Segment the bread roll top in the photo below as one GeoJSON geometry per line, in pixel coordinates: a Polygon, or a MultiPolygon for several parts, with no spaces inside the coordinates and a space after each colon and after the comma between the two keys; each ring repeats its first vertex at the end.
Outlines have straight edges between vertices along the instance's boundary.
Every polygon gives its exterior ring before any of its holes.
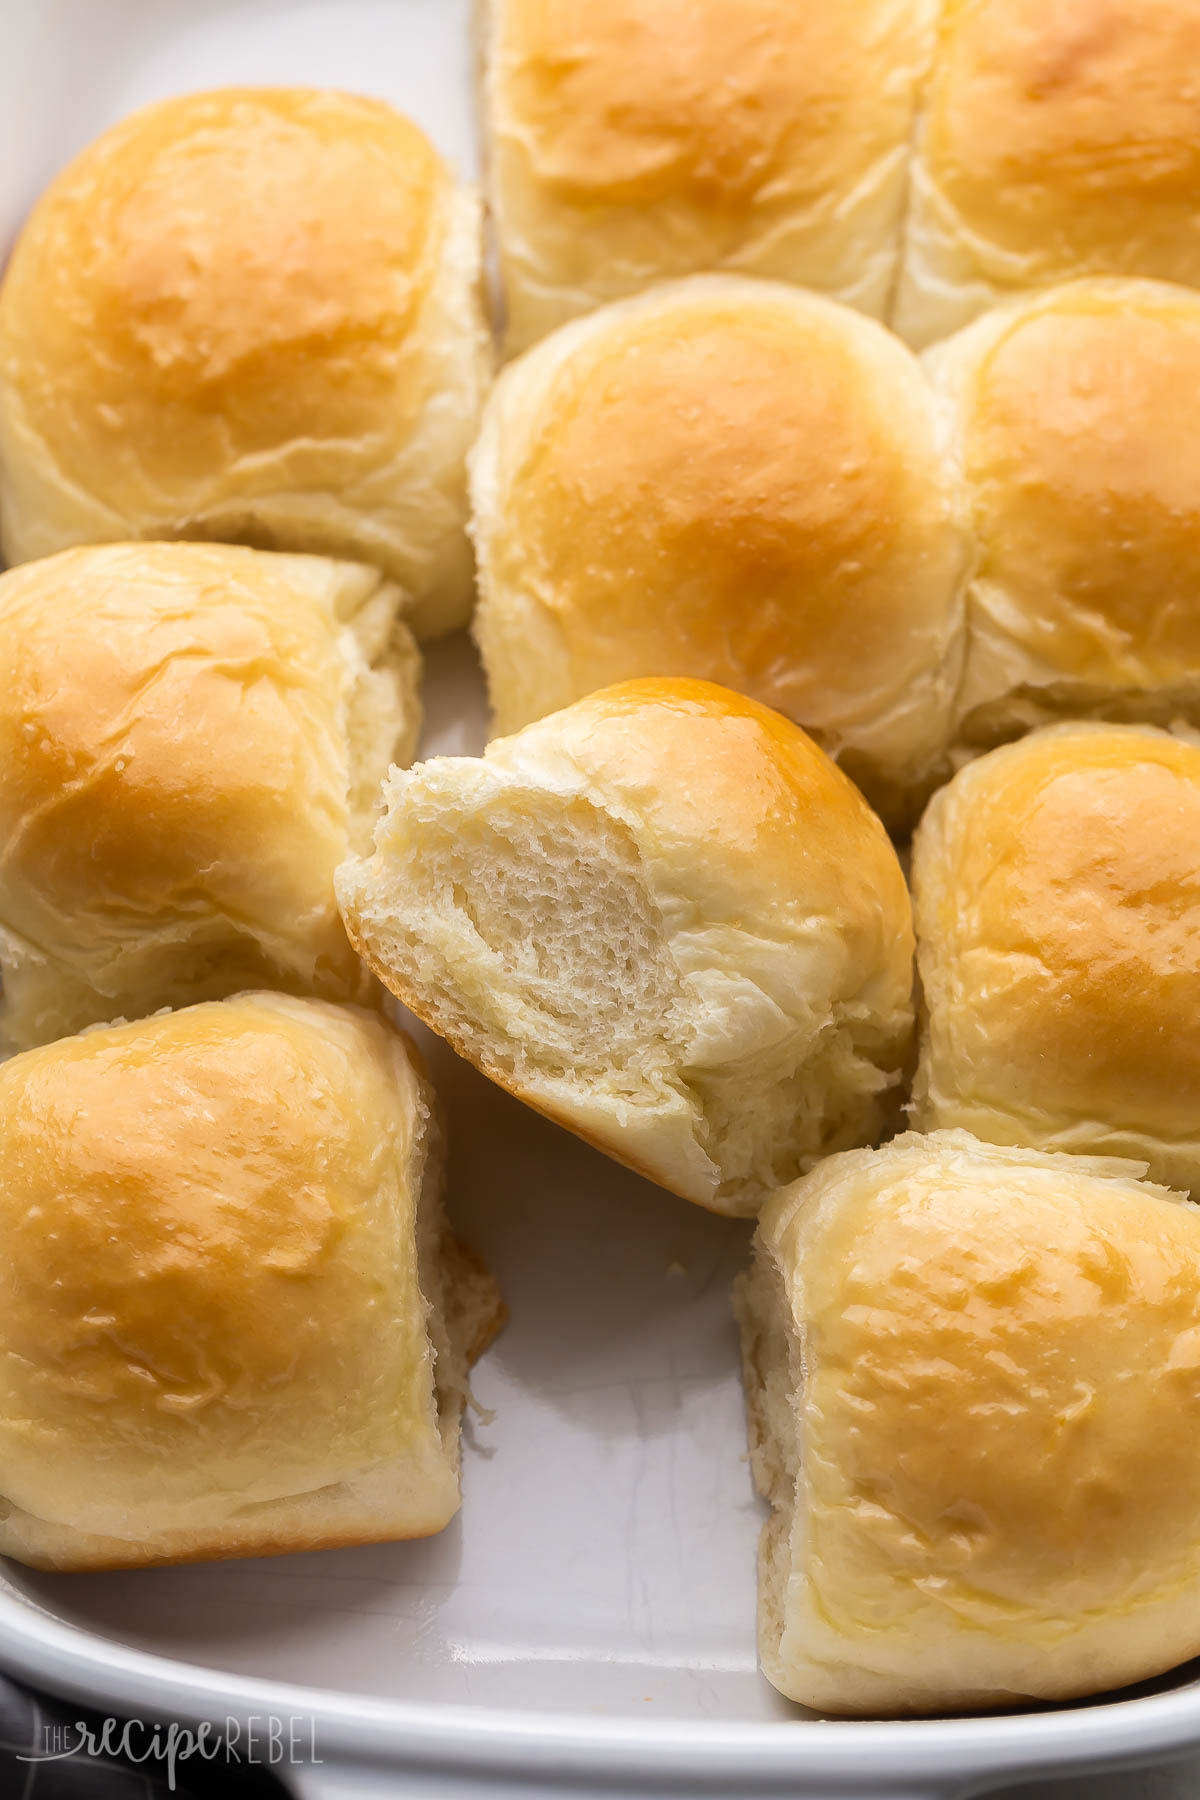
{"type": "Polygon", "coordinates": [[[966,477],[975,546],[965,676],[958,704],[961,734],[973,746],[997,741],[1018,725],[1080,712],[1165,723],[1200,714],[1200,472],[1189,394],[1200,371],[1200,296],[1161,283],[1090,279],[999,308],[927,355],[927,369],[952,409],[952,431],[966,477]]]}
{"type": "Polygon", "coordinates": [[[901,334],[915,344],[928,344],[959,328],[1000,298],[1082,276],[1140,276],[1200,287],[1200,233],[1193,198],[1200,171],[1200,100],[1192,75],[1200,53],[1200,17],[1186,0],[946,0],[915,139],[901,272],[889,319],[901,334]]]}
{"type": "Polygon", "coordinates": [[[926,1019],[914,1114],[922,1125],[961,1125],[994,1141],[1127,1155],[1148,1163],[1154,1176],[1184,1190],[1200,1188],[1200,1029],[1200,881],[1193,849],[1200,829],[1200,741],[1146,728],[1081,724],[1051,727],[968,765],[932,802],[914,843],[913,879],[926,1019]]]}
{"type": "Polygon", "coordinates": [[[781,1516],[764,1544],[764,1665],[791,1697],[832,1712],[936,1712],[1096,1692],[1156,1673],[1197,1652],[1196,1597],[1199,1592],[1200,1216],[1168,1191],[1137,1182],[1138,1166],[981,1145],[962,1132],[939,1132],[833,1158],[767,1206],[759,1228],[760,1271],[742,1291],[753,1421],[761,1432],[759,1469],[780,1461],[788,1431],[796,1440],[795,1482],[775,1486],[781,1516]],[[777,1397],[790,1382],[795,1414],[777,1397]],[[787,1341],[782,1375],[774,1334],[787,1341]]]}
{"type": "Polygon", "coordinates": [[[487,112],[493,193],[507,293],[510,348],[517,349],[592,306],[636,292],[656,281],[722,267],[806,284],[882,313],[897,254],[907,146],[918,78],[931,48],[934,8],[927,0],[860,0],[854,7],[769,0],[597,0],[585,8],[552,0],[494,0],[485,34],[487,112]]]}
{"type": "Polygon", "coordinates": [[[75,549],[0,576],[0,950],[5,986],[0,1032],[19,1047],[111,1017],[228,993],[251,981],[341,998],[368,991],[336,914],[332,872],[351,845],[368,839],[380,781],[393,758],[407,759],[415,745],[417,656],[409,633],[396,619],[397,590],[361,566],[212,545],[148,544],[75,549]]]}
{"type": "Polygon", "coordinates": [[[422,634],[464,622],[471,573],[464,531],[464,463],[488,369],[478,292],[478,210],[421,131],[387,104],[363,97],[299,87],[229,88],[168,99],[130,115],[85,150],[44,192],[19,238],[0,291],[0,535],[7,560],[17,563],[76,544],[146,537],[215,539],[373,562],[412,593],[422,634]]]}
{"type": "Polygon", "coordinates": [[[959,646],[957,602],[964,557],[956,475],[943,457],[930,395],[913,358],[888,334],[849,311],[778,286],[719,277],[699,277],[605,311],[558,334],[507,371],[489,411],[474,460],[474,529],[480,557],[482,597],[477,629],[501,733],[609,683],[641,675],[686,675],[716,681],[769,704],[813,732],[861,778],[876,801],[923,778],[945,742],[959,646]]]}
{"type": "MultiPolygon", "coordinates": [[[[417,1254],[416,1211],[435,1138],[429,1100],[404,1040],[370,1013],[260,993],[85,1034],[15,1058],[0,1066],[0,1228],[4,1243],[0,1425],[6,1501],[46,1522],[84,1532],[150,1539],[163,1530],[235,1530],[257,1505],[356,1478],[403,1453],[431,1484],[423,1504],[455,1507],[453,1470],[442,1451],[417,1254]]],[[[436,1153],[429,1202],[436,1206],[436,1153]]]]}
{"type": "Polygon", "coordinates": [[[1187,77],[1200,60],[1200,18],[1190,0],[1077,0],[947,0],[930,85],[924,151],[931,176],[953,208],[989,274],[1045,283],[1082,273],[1154,275],[1192,285],[1200,284],[1200,233],[1193,198],[1200,171],[1200,97],[1187,77]]]}

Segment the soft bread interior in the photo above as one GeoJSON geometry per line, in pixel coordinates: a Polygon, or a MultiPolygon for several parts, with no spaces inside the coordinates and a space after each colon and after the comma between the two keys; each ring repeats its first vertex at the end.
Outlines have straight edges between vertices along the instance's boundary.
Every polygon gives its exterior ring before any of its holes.
{"type": "Polygon", "coordinates": [[[493,1079],[671,1190],[723,1212],[746,1214],[823,1151],[862,1141],[864,1112],[881,1133],[892,1123],[887,1034],[867,1005],[849,1001],[825,1012],[803,999],[788,1016],[774,995],[779,958],[790,959],[794,986],[803,987],[798,955],[731,926],[708,932],[692,917],[669,918],[631,824],[591,795],[535,785],[483,761],[440,759],[392,779],[373,858],[342,865],[337,886],[351,940],[397,997],[493,1079]]]}
{"type": "Polygon", "coordinates": [[[681,1111],[698,1124],[698,1110],[673,1072],[684,1030],[682,986],[629,829],[584,796],[562,798],[531,787],[505,783],[484,766],[458,761],[421,766],[402,813],[390,814],[388,839],[370,862],[343,866],[338,885],[356,939],[398,995],[448,1040],[477,1059],[491,1077],[524,1092],[534,1089],[586,1107],[588,1092],[600,1083],[609,1097],[635,1107],[681,1111]]]}

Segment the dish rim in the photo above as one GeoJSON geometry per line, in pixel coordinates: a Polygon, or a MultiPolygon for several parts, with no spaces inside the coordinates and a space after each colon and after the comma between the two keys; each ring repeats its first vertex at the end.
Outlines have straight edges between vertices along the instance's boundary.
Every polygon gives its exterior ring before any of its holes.
{"type": "Polygon", "coordinates": [[[271,1714],[313,1719],[319,1750],[344,1763],[472,1776],[647,1784],[658,1792],[708,1790],[729,1783],[731,1793],[749,1795],[786,1789],[798,1795],[856,1784],[859,1793],[960,1795],[1003,1779],[1164,1761],[1200,1743],[1200,1682],[1163,1693],[1058,1710],[931,1720],[851,1721],[801,1718],[763,1722],[644,1721],[455,1704],[406,1703],[248,1677],[130,1647],[65,1621],[37,1601],[11,1587],[0,1593],[0,1668],[89,1707],[109,1702],[125,1714],[174,1717],[190,1722],[271,1714]]]}

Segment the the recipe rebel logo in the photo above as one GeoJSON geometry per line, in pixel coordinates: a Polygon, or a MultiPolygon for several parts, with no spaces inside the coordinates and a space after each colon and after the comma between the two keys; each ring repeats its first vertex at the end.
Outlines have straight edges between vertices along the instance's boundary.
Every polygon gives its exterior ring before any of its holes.
{"type": "Polygon", "coordinates": [[[215,1764],[274,1767],[320,1764],[314,1717],[266,1714],[186,1725],[178,1723],[148,1723],[136,1718],[46,1723],[41,1726],[42,1745],[14,1758],[19,1762],[37,1764],[64,1760],[103,1759],[135,1766],[153,1766],[164,1774],[169,1791],[175,1791],[178,1765],[193,1759],[215,1764]]]}

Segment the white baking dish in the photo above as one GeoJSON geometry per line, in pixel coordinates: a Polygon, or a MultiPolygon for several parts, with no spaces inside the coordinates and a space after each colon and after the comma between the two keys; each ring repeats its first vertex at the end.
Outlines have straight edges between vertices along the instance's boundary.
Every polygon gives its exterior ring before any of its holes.
{"type": "MultiPolygon", "coordinates": [[[[1032,1774],[1155,1760],[1200,1743],[1200,1679],[1185,1672],[1134,1698],[1003,1718],[895,1725],[841,1724],[806,1718],[780,1700],[757,1673],[754,1646],[754,1551],[761,1516],[747,1467],[728,1284],[745,1254],[746,1227],[710,1217],[644,1184],[507,1099],[433,1043],[429,1054],[451,1117],[453,1216],[497,1271],[513,1314],[510,1328],[477,1372],[477,1397],[496,1417],[469,1432],[462,1517],[435,1541],[196,1568],[86,1577],[42,1577],[9,1565],[0,1576],[0,1663],[50,1689],[145,1718],[159,1711],[199,1720],[266,1714],[313,1721],[319,1765],[291,1776],[304,1793],[384,1793],[427,1797],[574,1796],[616,1788],[627,1794],[870,1796],[967,1793],[1032,1774]]],[[[310,81],[379,93],[413,113],[463,169],[474,165],[466,0],[0,0],[0,243],[6,244],[33,195],[68,155],[132,106],[167,93],[231,80],[310,81]]],[[[482,693],[470,649],[457,641],[430,657],[426,750],[474,751],[482,741],[482,693]]]]}

